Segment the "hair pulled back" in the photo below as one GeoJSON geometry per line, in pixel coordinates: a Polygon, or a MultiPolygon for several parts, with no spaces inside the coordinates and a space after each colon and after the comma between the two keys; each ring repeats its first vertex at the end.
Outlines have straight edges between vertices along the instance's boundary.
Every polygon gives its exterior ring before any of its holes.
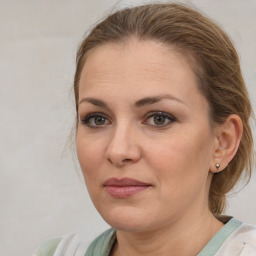
{"type": "Polygon", "coordinates": [[[252,110],[247,91],[241,72],[239,60],[237,53],[232,43],[228,37],[220,27],[197,11],[184,5],[174,3],[172,4],[151,4],[120,10],[110,15],[92,29],[88,36],[84,39],[79,48],[77,54],[77,64],[74,82],[74,89],[76,104],[76,109],[78,109],[79,88],[79,80],[83,66],[90,51],[96,47],[109,42],[123,42],[128,41],[131,37],[135,37],[140,40],[156,40],[174,48],[182,54],[187,56],[191,56],[191,64],[198,80],[198,87],[207,100],[210,108],[210,118],[212,126],[223,123],[229,115],[236,114],[241,118],[243,125],[243,135],[237,153],[227,167],[221,172],[214,175],[212,181],[209,193],[209,207],[212,213],[216,215],[220,214],[224,209],[226,201],[226,195],[238,182],[244,172],[245,176],[249,179],[251,175],[253,150],[253,140],[249,122],[252,110]]]}

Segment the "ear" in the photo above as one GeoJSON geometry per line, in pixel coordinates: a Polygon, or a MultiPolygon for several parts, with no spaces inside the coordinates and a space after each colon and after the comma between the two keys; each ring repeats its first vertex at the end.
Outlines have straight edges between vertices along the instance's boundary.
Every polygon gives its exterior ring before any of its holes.
{"type": "Polygon", "coordinates": [[[224,124],[222,124],[216,128],[216,145],[214,150],[214,154],[210,165],[210,170],[213,174],[214,173],[221,171],[226,168],[229,163],[233,158],[235,155],[237,151],[242,137],[243,131],[243,125],[241,120],[239,116],[235,114],[231,114],[226,120],[224,124]],[[215,164],[219,164],[219,168],[218,169],[218,165],[215,164]]]}

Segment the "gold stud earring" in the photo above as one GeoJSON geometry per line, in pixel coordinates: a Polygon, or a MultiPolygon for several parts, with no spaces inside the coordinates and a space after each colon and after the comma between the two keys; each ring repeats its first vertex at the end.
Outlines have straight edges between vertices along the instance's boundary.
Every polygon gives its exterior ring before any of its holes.
{"type": "Polygon", "coordinates": [[[217,163],[215,166],[217,170],[218,174],[220,172],[219,167],[220,169],[220,164],[217,163]]]}

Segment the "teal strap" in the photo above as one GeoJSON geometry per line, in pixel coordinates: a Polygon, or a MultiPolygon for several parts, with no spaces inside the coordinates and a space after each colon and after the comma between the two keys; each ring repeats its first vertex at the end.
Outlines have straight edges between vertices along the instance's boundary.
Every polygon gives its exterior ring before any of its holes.
{"type": "Polygon", "coordinates": [[[109,256],[110,252],[111,252],[112,248],[116,241],[116,235],[115,230],[111,228],[112,229],[107,230],[93,241],[87,250],[84,256],[109,256]]]}
{"type": "MultiPolygon", "coordinates": [[[[225,241],[231,234],[234,231],[243,223],[239,221],[233,218],[232,218],[223,226],[207,244],[197,256],[211,256],[215,255],[225,241]]],[[[112,248],[116,241],[116,234],[114,229],[110,229],[106,231],[93,241],[87,250],[84,256],[109,256],[110,252],[111,252],[112,248]]]]}
{"type": "Polygon", "coordinates": [[[197,256],[212,256],[216,254],[219,249],[231,233],[237,229],[237,228],[243,223],[233,218],[229,221],[229,222],[222,227],[208,243],[197,256]]]}
{"type": "Polygon", "coordinates": [[[51,239],[46,241],[42,243],[40,247],[37,249],[36,254],[38,256],[53,256],[59,244],[62,239],[63,238],[54,238],[56,239],[51,239]]]}

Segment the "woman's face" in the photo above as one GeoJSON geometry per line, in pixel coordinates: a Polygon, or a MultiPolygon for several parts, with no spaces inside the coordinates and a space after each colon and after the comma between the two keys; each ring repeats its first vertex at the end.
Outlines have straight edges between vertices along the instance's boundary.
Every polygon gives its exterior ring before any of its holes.
{"type": "Polygon", "coordinates": [[[89,193],[95,206],[104,219],[112,226],[119,230],[134,231],[147,231],[171,225],[176,221],[197,216],[208,210],[208,193],[212,175],[208,172],[213,161],[213,155],[216,144],[216,138],[210,127],[208,115],[209,110],[207,101],[197,88],[196,78],[186,58],[160,43],[152,41],[140,41],[132,39],[127,43],[121,44],[105,44],[94,49],[89,55],[83,68],[79,85],[79,120],[76,140],[78,157],[89,193]]]}

